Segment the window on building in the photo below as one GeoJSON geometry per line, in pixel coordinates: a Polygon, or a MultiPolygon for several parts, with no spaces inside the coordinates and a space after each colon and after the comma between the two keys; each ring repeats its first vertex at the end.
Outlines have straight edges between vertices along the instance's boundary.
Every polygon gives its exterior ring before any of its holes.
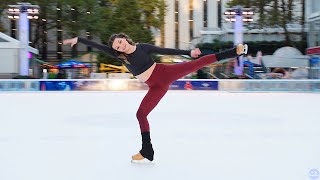
{"type": "Polygon", "coordinates": [[[189,23],[190,35],[190,39],[193,39],[193,19],[194,21],[193,14],[193,8],[194,10],[193,5],[193,1],[195,0],[189,0],[189,7],[190,11],[189,15],[190,13],[189,17],[190,15],[189,19],[189,23]]]}
{"type": "Polygon", "coordinates": [[[208,20],[207,16],[208,12],[207,14],[207,8],[208,10],[207,5],[207,0],[204,0],[204,4],[203,2],[204,8],[203,6],[204,12],[204,24],[203,22],[204,26],[204,27],[208,27],[207,24],[207,18],[208,20]]]}
{"type": "Polygon", "coordinates": [[[311,10],[312,12],[313,13],[320,12],[320,6],[317,4],[319,4],[319,0],[311,0],[312,7],[311,5],[312,9],[311,10]]]}
{"type": "Polygon", "coordinates": [[[175,3],[175,48],[178,48],[179,46],[179,0],[176,0],[175,3]]]}

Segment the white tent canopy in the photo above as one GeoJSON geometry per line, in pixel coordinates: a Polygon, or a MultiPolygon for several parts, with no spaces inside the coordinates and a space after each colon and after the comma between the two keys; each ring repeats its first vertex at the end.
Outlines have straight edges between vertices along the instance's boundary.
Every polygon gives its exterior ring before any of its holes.
{"type": "Polygon", "coordinates": [[[267,67],[291,68],[295,67],[295,68],[299,67],[303,67],[304,68],[309,66],[309,61],[310,57],[302,54],[300,51],[295,48],[291,47],[282,47],[275,51],[273,55],[269,55],[265,56],[262,57],[262,60],[266,68],[267,67]]]}
{"type": "MultiPolygon", "coordinates": [[[[19,63],[20,65],[19,57],[19,53],[20,49],[24,48],[22,44],[17,40],[5,34],[0,32],[0,77],[3,78],[8,78],[18,74],[19,72],[19,63]]],[[[32,53],[35,54],[39,54],[38,50],[29,46],[27,46],[27,50],[32,53]]]]}
{"type": "MultiPolygon", "coordinates": [[[[5,34],[0,32],[0,49],[18,49],[22,48],[22,46],[20,42],[20,41],[17,40],[5,34]]],[[[39,54],[39,53],[38,49],[36,49],[30,46],[29,47],[28,45],[27,50],[30,52],[34,54],[39,54]]]]}

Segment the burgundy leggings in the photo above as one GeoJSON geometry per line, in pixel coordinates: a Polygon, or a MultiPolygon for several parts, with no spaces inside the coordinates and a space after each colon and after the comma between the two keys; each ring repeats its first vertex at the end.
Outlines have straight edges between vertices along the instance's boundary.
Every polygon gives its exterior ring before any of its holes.
{"type": "Polygon", "coordinates": [[[170,65],[164,64],[157,64],[149,79],[145,82],[149,87],[149,89],[145,97],[144,97],[136,114],[137,118],[139,122],[141,133],[148,131],[150,131],[150,129],[147,117],[149,114],[156,106],[169,89],[170,84],[178,79],[183,77],[188,74],[202,68],[203,67],[212,63],[216,62],[217,60],[214,54],[210,54],[202,57],[196,60],[191,61],[177,64],[170,65]]]}

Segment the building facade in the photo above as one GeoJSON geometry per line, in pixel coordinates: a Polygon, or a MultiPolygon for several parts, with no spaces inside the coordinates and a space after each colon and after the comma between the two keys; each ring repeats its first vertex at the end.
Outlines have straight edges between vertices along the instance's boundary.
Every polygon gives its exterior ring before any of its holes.
{"type": "MultiPolygon", "coordinates": [[[[167,13],[165,18],[164,33],[164,47],[185,49],[188,48],[192,48],[199,43],[209,43],[216,39],[222,41],[233,41],[233,34],[234,32],[233,23],[225,21],[224,13],[227,7],[227,3],[231,0],[166,0],[167,8],[167,13]]],[[[283,28],[248,29],[244,28],[243,41],[281,41],[285,38],[283,28]]],[[[299,23],[287,25],[287,29],[291,32],[298,34],[302,32],[302,27],[299,23]]],[[[298,16],[302,14],[301,8],[301,4],[297,3],[293,12],[298,16]]],[[[300,35],[292,35],[292,40],[300,40],[300,35]]],[[[162,45],[159,42],[160,37],[156,35],[156,41],[158,45],[162,45]]],[[[318,0],[312,0],[315,2],[318,0]]]]}
{"type": "Polygon", "coordinates": [[[306,23],[307,21],[309,31],[308,32],[308,47],[313,47],[320,46],[320,4],[319,0],[306,0],[306,23]]]}
{"type": "MultiPolygon", "coordinates": [[[[166,0],[167,10],[165,19],[164,32],[164,47],[186,49],[191,47],[195,44],[201,41],[202,36],[201,32],[205,29],[216,29],[220,30],[219,26],[221,26],[220,22],[221,16],[221,9],[220,11],[221,4],[221,0],[166,0]]],[[[156,42],[159,42],[158,38],[156,42]]]]}
{"type": "Polygon", "coordinates": [[[307,39],[308,37],[308,47],[306,51],[307,55],[311,56],[310,62],[309,77],[309,78],[314,79],[320,79],[320,5],[319,0],[306,0],[306,20],[309,29],[307,39]]]}

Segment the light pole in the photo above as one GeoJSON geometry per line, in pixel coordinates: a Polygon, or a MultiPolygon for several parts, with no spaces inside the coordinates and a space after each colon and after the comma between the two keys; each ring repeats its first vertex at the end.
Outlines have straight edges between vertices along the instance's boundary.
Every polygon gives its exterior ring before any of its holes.
{"type": "MultiPolygon", "coordinates": [[[[254,14],[251,8],[242,8],[241,6],[237,6],[232,8],[227,8],[224,14],[226,16],[225,20],[228,22],[233,22],[234,32],[234,41],[233,41],[235,46],[239,44],[243,44],[243,22],[252,22],[253,20],[252,16],[254,15],[254,14]]],[[[241,56],[237,58],[237,60],[234,65],[234,74],[237,75],[242,75],[243,73],[243,56],[241,56]]]]}
{"type": "Polygon", "coordinates": [[[24,2],[22,3],[18,3],[15,5],[8,5],[9,7],[7,10],[9,20],[10,19],[18,19],[19,21],[19,38],[20,42],[19,57],[19,74],[23,76],[28,76],[29,74],[29,62],[28,51],[27,49],[29,45],[29,19],[38,19],[39,10],[39,6],[37,5],[33,5],[29,3],[24,2]]]}

